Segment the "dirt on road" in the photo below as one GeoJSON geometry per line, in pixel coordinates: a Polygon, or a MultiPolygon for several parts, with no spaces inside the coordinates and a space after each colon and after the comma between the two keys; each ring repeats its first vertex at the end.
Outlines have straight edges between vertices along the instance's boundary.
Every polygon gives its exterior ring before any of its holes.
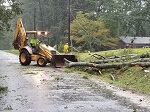
{"type": "Polygon", "coordinates": [[[121,90],[98,80],[94,79],[83,79],[79,74],[75,73],[68,73],[64,72],[63,68],[53,68],[48,65],[45,67],[40,67],[36,66],[36,63],[32,63],[28,66],[21,66],[19,62],[18,56],[8,53],[0,51],[0,86],[7,86],[8,90],[0,93],[0,111],[23,112],[134,112],[132,111],[139,112],[146,112],[150,111],[150,101],[147,97],[139,96],[129,92],[125,93],[121,90]]]}

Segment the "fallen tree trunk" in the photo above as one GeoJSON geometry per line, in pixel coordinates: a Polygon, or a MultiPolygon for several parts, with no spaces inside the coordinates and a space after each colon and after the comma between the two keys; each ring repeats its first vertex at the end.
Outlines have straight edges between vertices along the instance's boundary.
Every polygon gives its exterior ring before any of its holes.
{"type": "Polygon", "coordinates": [[[137,66],[146,67],[150,67],[150,62],[129,62],[121,63],[107,64],[100,64],[85,62],[72,62],[66,59],[65,58],[66,66],[67,67],[71,67],[80,66],[93,67],[101,69],[117,68],[120,68],[124,66],[137,66]]]}
{"type": "Polygon", "coordinates": [[[90,63],[94,63],[98,64],[103,63],[114,62],[125,61],[130,59],[134,59],[138,57],[139,58],[141,59],[138,60],[133,61],[135,62],[140,61],[144,61],[145,62],[150,61],[150,58],[148,57],[150,57],[148,53],[139,55],[137,54],[129,54],[120,56],[116,56],[116,55],[113,57],[109,57],[107,58],[99,54],[93,54],[89,51],[88,50],[89,55],[94,57],[99,60],[94,61],[90,61],[90,63]]]}
{"type": "MultiPolygon", "coordinates": [[[[116,62],[128,60],[125,58],[117,58],[115,59],[106,59],[93,61],[90,61],[90,63],[94,63],[98,64],[112,62],[116,62]]],[[[135,60],[132,62],[150,62],[150,58],[142,58],[140,59],[135,60]]]]}
{"type": "Polygon", "coordinates": [[[105,57],[99,54],[93,54],[89,51],[88,50],[89,55],[90,55],[98,59],[107,59],[105,57]]]}
{"type": "Polygon", "coordinates": [[[113,59],[104,59],[102,60],[90,61],[90,63],[94,63],[98,64],[103,63],[114,62],[123,61],[127,59],[125,58],[117,58],[113,59]]]}
{"type": "MultiPolygon", "coordinates": [[[[99,54],[94,54],[96,53],[93,54],[89,51],[88,50],[89,55],[93,57],[95,57],[95,58],[100,60],[101,59],[117,59],[115,58],[122,59],[122,58],[126,59],[126,57],[135,58],[136,57],[140,57],[141,55],[135,54],[131,54],[123,55],[119,56],[115,55],[112,57],[105,57],[99,54]]],[[[144,56],[145,56],[146,55],[144,55],[144,56]]],[[[143,56],[143,55],[142,55],[142,56],[143,56]]]]}

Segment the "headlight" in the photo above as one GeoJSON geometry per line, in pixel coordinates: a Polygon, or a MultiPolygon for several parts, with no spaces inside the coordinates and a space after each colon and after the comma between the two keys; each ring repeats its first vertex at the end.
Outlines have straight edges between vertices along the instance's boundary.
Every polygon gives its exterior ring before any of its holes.
{"type": "Polygon", "coordinates": [[[41,35],[41,31],[40,33],[38,30],[37,35],[41,35]]]}
{"type": "Polygon", "coordinates": [[[46,35],[49,33],[47,32],[43,33],[46,35]]]}

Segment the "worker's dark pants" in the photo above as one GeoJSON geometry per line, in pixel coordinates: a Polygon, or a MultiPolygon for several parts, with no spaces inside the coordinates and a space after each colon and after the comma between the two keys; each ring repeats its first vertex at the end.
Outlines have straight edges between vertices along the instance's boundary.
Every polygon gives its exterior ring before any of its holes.
{"type": "Polygon", "coordinates": [[[33,54],[37,54],[38,52],[37,48],[35,46],[31,46],[33,54]]]}

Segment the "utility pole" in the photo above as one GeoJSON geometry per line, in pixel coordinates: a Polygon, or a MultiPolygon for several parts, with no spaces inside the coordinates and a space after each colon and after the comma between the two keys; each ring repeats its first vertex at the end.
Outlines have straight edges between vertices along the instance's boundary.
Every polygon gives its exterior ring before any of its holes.
{"type": "Polygon", "coordinates": [[[43,25],[44,27],[43,23],[43,21],[44,23],[43,18],[42,6],[42,2],[39,0],[39,4],[40,16],[40,30],[44,30],[43,27],[44,29],[43,25]]]}
{"type": "Polygon", "coordinates": [[[71,9],[71,4],[70,6],[71,2],[70,1],[72,0],[68,0],[68,45],[71,46],[70,33],[70,19],[71,21],[70,17],[71,9]]]}
{"type": "Polygon", "coordinates": [[[34,8],[34,19],[33,17],[34,21],[34,32],[36,29],[35,21],[36,15],[36,8],[34,8]]]}
{"type": "MultiPolygon", "coordinates": [[[[34,25],[33,28],[34,26],[34,31],[36,31],[36,8],[34,6],[34,18],[33,16],[34,21],[34,25]]],[[[34,36],[36,36],[35,33],[34,36]]]]}

